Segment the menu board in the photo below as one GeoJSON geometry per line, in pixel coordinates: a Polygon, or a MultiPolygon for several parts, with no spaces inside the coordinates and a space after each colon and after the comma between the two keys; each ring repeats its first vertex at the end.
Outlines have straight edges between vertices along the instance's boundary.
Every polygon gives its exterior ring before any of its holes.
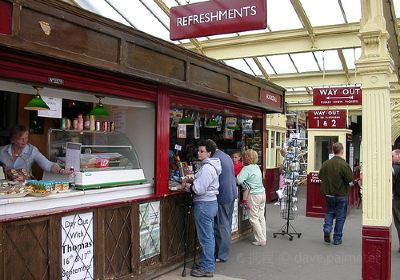
{"type": "Polygon", "coordinates": [[[62,271],[62,280],[94,279],[94,253],[93,230],[93,215],[92,211],[87,213],[83,213],[62,217],[61,221],[62,233],[61,259],[62,271]]]}

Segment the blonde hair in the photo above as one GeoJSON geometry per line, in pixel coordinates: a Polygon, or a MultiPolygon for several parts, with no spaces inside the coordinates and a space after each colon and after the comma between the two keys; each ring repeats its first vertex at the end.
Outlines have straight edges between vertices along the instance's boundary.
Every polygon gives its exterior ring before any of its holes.
{"type": "Polygon", "coordinates": [[[258,155],[256,151],[252,149],[248,149],[243,152],[243,158],[245,162],[245,163],[250,164],[257,164],[258,160],[258,155]]]}

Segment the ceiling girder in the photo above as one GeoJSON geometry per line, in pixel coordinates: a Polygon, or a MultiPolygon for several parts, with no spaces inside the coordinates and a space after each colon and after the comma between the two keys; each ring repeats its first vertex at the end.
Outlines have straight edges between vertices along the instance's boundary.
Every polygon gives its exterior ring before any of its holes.
{"type": "MultiPolygon", "coordinates": [[[[301,29],[271,32],[259,34],[244,35],[226,38],[212,39],[200,42],[205,55],[212,58],[222,60],[272,55],[296,53],[322,50],[326,50],[361,47],[361,43],[358,37],[359,27],[359,23],[353,23],[331,26],[315,27],[314,30],[316,40],[314,48],[308,33],[305,29],[301,29]]],[[[196,50],[193,45],[189,43],[179,45],[196,52],[196,50]]]]}
{"type": "Polygon", "coordinates": [[[312,48],[314,48],[315,44],[315,36],[313,28],[302,5],[299,0],[290,0],[291,3],[300,20],[301,21],[303,26],[307,31],[310,37],[310,39],[312,43],[312,48]]]}
{"type": "Polygon", "coordinates": [[[263,77],[267,80],[269,80],[269,76],[267,72],[257,57],[253,57],[253,60],[257,66],[260,70],[263,75],[263,77]]]}

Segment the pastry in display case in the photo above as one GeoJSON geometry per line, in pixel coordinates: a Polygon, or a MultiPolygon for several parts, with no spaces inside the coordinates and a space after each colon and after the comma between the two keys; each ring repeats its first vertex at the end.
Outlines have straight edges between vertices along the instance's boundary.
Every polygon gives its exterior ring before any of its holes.
{"type": "Polygon", "coordinates": [[[118,186],[143,184],[147,182],[143,170],[140,165],[136,152],[133,145],[125,134],[115,131],[93,131],[85,130],[81,131],[75,130],[50,129],[48,134],[49,152],[49,156],[50,160],[56,162],[65,168],[71,168],[75,170],[74,183],[76,189],[89,189],[118,186]]]}

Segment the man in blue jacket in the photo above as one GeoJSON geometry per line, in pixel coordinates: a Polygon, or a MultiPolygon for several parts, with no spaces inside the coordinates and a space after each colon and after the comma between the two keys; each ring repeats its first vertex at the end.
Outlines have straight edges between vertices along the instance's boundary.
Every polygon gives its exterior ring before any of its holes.
{"type": "Polygon", "coordinates": [[[232,218],[234,207],[234,202],[238,195],[238,193],[234,171],[233,162],[230,156],[218,149],[214,154],[214,158],[219,158],[223,170],[219,176],[219,194],[217,195],[218,205],[218,213],[214,221],[214,232],[216,245],[215,252],[215,260],[221,262],[226,262],[229,258],[232,230],[232,218]]]}

